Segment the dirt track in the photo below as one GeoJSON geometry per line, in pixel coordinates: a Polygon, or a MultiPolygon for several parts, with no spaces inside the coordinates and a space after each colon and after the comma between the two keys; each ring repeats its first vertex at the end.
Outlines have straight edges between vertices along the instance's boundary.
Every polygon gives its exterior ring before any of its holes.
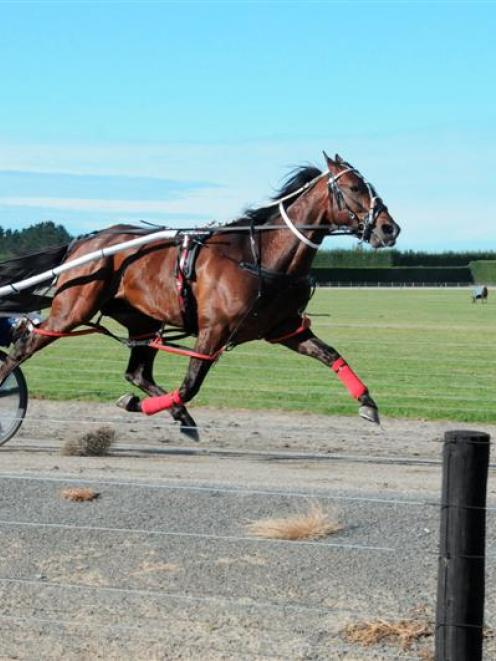
{"type": "MultiPolygon", "coordinates": [[[[382,431],[359,419],[244,411],[194,411],[203,433],[200,445],[183,440],[167,417],[137,418],[106,405],[33,402],[23,431],[1,450],[0,511],[0,581],[2,624],[0,658],[39,659],[86,659],[253,658],[322,659],[402,658],[398,646],[380,645],[366,650],[346,642],[340,633],[344,623],[378,617],[403,617],[421,603],[433,610],[436,583],[438,508],[432,504],[440,494],[440,439],[450,424],[386,420],[382,431]],[[303,494],[317,500],[344,524],[343,532],[312,544],[252,540],[243,525],[249,520],[293,512],[308,506],[303,494]],[[115,428],[118,440],[110,456],[99,458],[63,457],[59,451],[64,441],[105,422],[115,428]],[[70,504],[59,497],[62,487],[86,485],[102,494],[94,503],[70,504]]],[[[495,622],[494,576],[489,558],[487,622],[495,622]]],[[[494,544],[493,513],[489,513],[489,550],[494,544]]],[[[425,641],[405,654],[417,659],[425,641]]],[[[489,495],[494,506],[495,484],[490,481],[489,495]]],[[[482,426],[495,437],[496,429],[482,426]]]]}

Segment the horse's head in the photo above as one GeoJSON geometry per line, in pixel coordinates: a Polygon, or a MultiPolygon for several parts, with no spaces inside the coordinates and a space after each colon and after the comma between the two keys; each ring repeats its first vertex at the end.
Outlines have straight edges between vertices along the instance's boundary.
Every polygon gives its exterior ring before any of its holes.
{"type": "Polygon", "coordinates": [[[393,246],[400,232],[400,228],[390,215],[387,208],[372,186],[357,170],[337,154],[334,161],[324,152],[329,172],[329,213],[333,223],[346,226],[350,232],[376,248],[393,246]]]}

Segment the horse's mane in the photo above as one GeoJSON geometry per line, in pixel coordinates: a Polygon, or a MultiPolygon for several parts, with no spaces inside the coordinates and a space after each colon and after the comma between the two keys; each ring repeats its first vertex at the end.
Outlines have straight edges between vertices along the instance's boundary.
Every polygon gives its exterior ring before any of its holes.
{"type": "MultiPolygon", "coordinates": [[[[314,166],[308,165],[303,165],[295,168],[291,171],[281,186],[270,199],[275,201],[298,190],[321,174],[321,170],[314,166]]],[[[226,225],[229,226],[248,225],[252,223],[256,225],[262,225],[269,221],[277,212],[277,206],[271,206],[269,207],[255,207],[246,209],[242,217],[226,225]]],[[[296,200],[303,193],[300,193],[291,200],[296,200]]]]}

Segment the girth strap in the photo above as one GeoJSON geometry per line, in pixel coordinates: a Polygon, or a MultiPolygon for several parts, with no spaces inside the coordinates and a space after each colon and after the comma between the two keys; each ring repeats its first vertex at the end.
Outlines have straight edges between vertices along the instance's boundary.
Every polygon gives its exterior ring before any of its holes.
{"type": "Polygon", "coordinates": [[[299,326],[294,330],[280,336],[273,338],[265,338],[267,342],[274,343],[278,343],[283,342],[293,337],[295,337],[303,333],[310,328],[311,324],[311,319],[306,315],[301,316],[301,322],[299,326]]]}
{"type": "Polygon", "coordinates": [[[283,273],[262,267],[252,263],[246,262],[240,262],[239,267],[253,276],[260,277],[268,284],[273,284],[301,285],[312,285],[312,278],[308,275],[303,276],[283,273]]]}

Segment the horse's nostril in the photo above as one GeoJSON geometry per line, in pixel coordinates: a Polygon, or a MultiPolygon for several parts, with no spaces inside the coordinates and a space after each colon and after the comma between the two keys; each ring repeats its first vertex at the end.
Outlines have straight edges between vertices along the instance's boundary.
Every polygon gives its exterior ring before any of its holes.
{"type": "Polygon", "coordinates": [[[394,233],[394,229],[392,225],[388,224],[384,224],[381,229],[384,235],[390,235],[394,233]]]}

